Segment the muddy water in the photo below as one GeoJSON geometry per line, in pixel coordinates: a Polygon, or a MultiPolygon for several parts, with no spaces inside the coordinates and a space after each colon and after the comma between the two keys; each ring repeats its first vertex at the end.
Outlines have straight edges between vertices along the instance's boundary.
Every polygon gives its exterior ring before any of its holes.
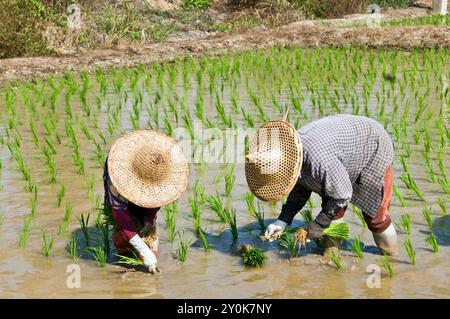
{"type": "MultiPolygon", "coordinates": [[[[259,238],[260,231],[256,222],[249,216],[242,195],[248,191],[241,163],[235,166],[236,182],[231,198],[224,200],[227,205],[236,209],[240,237],[235,243],[225,225],[218,223],[215,214],[204,206],[202,221],[212,250],[205,254],[200,242],[195,239],[187,201],[196,180],[200,180],[207,194],[224,193],[224,180],[217,177],[228,165],[210,163],[203,172],[198,166],[191,164],[190,188],[179,200],[180,209],[176,225],[192,242],[186,263],[178,263],[176,257],[177,243],[168,243],[163,211],[158,214],[158,231],[160,238],[159,265],[163,273],[153,276],[134,269],[114,264],[114,248],[105,268],[98,267],[87,253],[83,252],[83,242],[77,216],[90,213],[91,238],[95,241],[95,212],[87,195],[87,180],[95,179],[94,196],[103,196],[101,176],[103,170],[96,161],[90,159],[92,147],[87,139],[79,132],[81,149],[86,162],[86,176],[78,175],[71,159],[72,149],[64,133],[64,113],[62,106],[58,111],[58,129],[64,142],[57,146],[56,160],[58,172],[58,182],[54,186],[47,183],[48,177],[42,153],[33,144],[27,120],[23,120],[20,127],[23,134],[22,152],[32,171],[33,179],[38,187],[37,213],[32,223],[30,238],[25,248],[19,248],[18,239],[25,217],[30,211],[30,194],[24,190],[24,183],[5,144],[1,150],[2,169],[1,174],[0,210],[4,217],[0,227],[0,297],[9,298],[202,298],[406,298],[418,297],[429,298],[450,297],[450,216],[444,216],[437,204],[437,198],[446,200],[445,205],[449,209],[448,199],[437,183],[430,183],[425,170],[420,146],[414,145],[409,131],[412,153],[408,160],[409,168],[427,201],[426,206],[432,207],[435,220],[433,228],[440,245],[440,254],[433,253],[424,242],[429,232],[422,215],[423,204],[406,188],[399,178],[403,170],[399,160],[395,162],[395,182],[406,199],[407,207],[402,209],[397,198],[393,199],[391,210],[394,221],[398,221],[401,213],[409,213],[412,218],[412,239],[417,255],[417,264],[412,266],[401,244],[408,236],[399,232],[399,256],[391,261],[396,275],[391,278],[387,276],[369,230],[363,230],[357,217],[349,210],[344,219],[349,223],[352,237],[359,234],[364,245],[364,260],[358,261],[345,244],[342,251],[343,269],[338,271],[320,255],[320,250],[312,244],[301,250],[300,258],[292,260],[287,252],[279,249],[277,242],[262,242],[259,238]],[[240,245],[248,243],[263,249],[269,258],[266,266],[261,269],[245,269],[237,252],[240,245]],[[73,203],[73,213],[70,219],[69,233],[77,234],[80,258],[75,264],[67,251],[68,239],[58,233],[63,217],[64,208],[67,203],[73,203]],[[55,236],[55,245],[49,257],[43,256],[41,233],[42,227],[55,236]],[[80,288],[73,288],[70,284],[73,273],[67,271],[79,266],[80,288]],[[56,196],[61,184],[65,184],[66,194],[61,208],[56,207],[56,196]],[[380,272],[380,283],[376,288],[370,285],[373,271],[380,272]]],[[[129,118],[133,99],[131,90],[127,89],[129,96],[123,107],[120,128],[108,140],[109,144],[121,131],[132,129],[129,118]]],[[[275,206],[264,205],[266,226],[276,218],[280,209],[279,203],[275,206]]],[[[214,102],[209,93],[205,93],[205,114],[212,119],[215,115],[214,102]]],[[[108,85],[108,94],[102,98],[112,103],[121,103],[124,93],[117,93],[108,85]]],[[[311,100],[307,97],[302,105],[308,115],[307,121],[320,116],[313,109],[311,100]]],[[[99,127],[106,133],[106,102],[98,113],[99,127]]],[[[251,105],[250,97],[242,84],[238,91],[241,105],[251,105]]],[[[197,88],[194,84],[187,94],[188,107],[193,109],[197,88]]],[[[439,109],[439,102],[434,90],[427,101],[436,114],[439,109]]],[[[268,116],[279,117],[270,106],[270,99],[261,98],[268,116]]],[[[89,101],[94,105],[99,89],[93,84],[89,94],[89,101]]],[[[82,112],[78,95],[74,94],[72,104],[74,112],[82,112]]],[[[439,86],[440,73],[430,78],[429,87],[434,88],[439,86]]],[[[284,88],[279,96],[281,104],[288,103],[288,89],[284,88]]],[[[320,198],[313,195],[313,215],[319,212],[320,198]]],[[[225,88],[222,99],[226,106],[231,105],[229,92],[225,88]]],[[[40,138],[44,135],[41,116],[36,126],[40,138]]],[[[142,111],[141,128],[147,125],[147,113],[142,111]]],[[[153,100],[153,91],[144,93],[144,101],[153,100]]],[[[4,115],[1,122],[3,136],[8,123],[4,115]]],[[[183,95],[182,80],[178,79],[177,93],[183,95]]],[[[392,113],[392,105],[389,99],[386,106],[386,115],[392,113]]],[[[293,226],[304,225],[299,213],[293,226]]],[[[447,148],[444,162],[448,171],[449,165],[447,148]]],[[[370,106],[376,107],[374,93],[370,99],[370,106]]],[[[236,123],[243,125],[241,117],[236,115],[236,123]]],[[[448,66],[440,71],[448,75],[448,66]]],[[[251,114],[257,114],[253,107],[249,107],[251,114]]],[[[256,94],[263,96],[255,86],[256,94]]],[[[357,94],[363,95],[359,86],[357,94]]],[[[84,118],[89,128],[91,122],[84,118]]],[[[57,103],[64,104],[63,97],[57,103]]],[[[374,91],[381,90],[376,84],[374,91]]],[[[392,133],[392,125],[387,128],[392,133]]]]}

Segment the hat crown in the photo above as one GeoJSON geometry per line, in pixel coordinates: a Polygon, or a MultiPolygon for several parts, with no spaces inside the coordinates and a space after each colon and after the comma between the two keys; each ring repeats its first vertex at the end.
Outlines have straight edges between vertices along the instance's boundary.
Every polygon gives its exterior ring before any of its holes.
{"type": "Polygon", "coordinates": [[[137,150],[132,163],[133,169],[138,177],[142,179],[157,182],[164,180],[168,173],[169,169],[169,165],[166,154],[162,151],[147,146],[143,146],[137,150]]]}

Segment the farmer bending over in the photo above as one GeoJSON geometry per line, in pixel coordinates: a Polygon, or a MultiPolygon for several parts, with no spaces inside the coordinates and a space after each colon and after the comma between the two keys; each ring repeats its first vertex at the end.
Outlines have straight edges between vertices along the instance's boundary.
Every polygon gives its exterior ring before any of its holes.
{"type": "MultiPolygon", "coordinates": [[[[392,163],[394,154],[393,143],[381,124],[366,117],[350,115],[337,115],[323,118],[306,125],[297,131],[285,121],[273,121],[265,124],[258,130],[257,135],[250,146],[246,170],[247,182],[257,197],[266,201],[276,201],[288,195],[277,221],[269,225],[264,235],[269,241],[280,237],[286,226],[291,224],[295,215],[304,207],[313,191],[322,197],[321,211],[307,227],[307,239],[316,240],[321,238],[325,229],[344,216],[348,204],[352,203],[360,209],[378,247],[382,253],[395,254],[397,239],[396,232],[392,224],[389,209],[392,195],[393,179],[392,163]]],[[[323,245],[325,254],[329,248],[338,248],[340,243],[324,235],[323,245]]]]}
{"type": "Polygon", "coordinates": [[[123,254],[133,251],[141,258],[148,271],[154,274],[157,270],[158,240],[156,232],[156,215],[160,207],[176,200],[186,189],[188,181],[188,165],[181,149],[175,140],[161,133],[151,130],[136,130],[128,133],[121,137],[113,144],[106,160],[104,169],[105,207],[110,208],[116,225],[112,235],[113,242],[119,254],[123,254]]]}

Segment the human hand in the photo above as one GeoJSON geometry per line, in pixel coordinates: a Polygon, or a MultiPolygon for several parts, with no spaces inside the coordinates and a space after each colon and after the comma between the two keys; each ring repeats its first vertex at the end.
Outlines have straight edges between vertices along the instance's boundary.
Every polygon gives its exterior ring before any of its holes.
{"type": "Polygon", "coordinates": [[[287,225],[288,224],[280,220],[277,220],[277,221],[269,225],[266,230],[265,234],[265,238],[270,241],[272,241],[279,238],[285,229],[287,225]]]}

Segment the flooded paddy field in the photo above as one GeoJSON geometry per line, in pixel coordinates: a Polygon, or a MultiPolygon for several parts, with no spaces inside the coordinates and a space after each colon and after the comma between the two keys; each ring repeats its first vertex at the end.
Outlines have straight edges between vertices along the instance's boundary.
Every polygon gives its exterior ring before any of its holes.
{"type": "MultiPolygon", "coordinates": [[[[141,66],[137,68],[76,74],[68,72],[63,76],[10,85],[0,89],[0,297],[5,298],[296,298],[433,298],[450,296],[450,280],[449,151],[450,56],[448,50],[431,50],[407,52],[358,49],[354,48],[304,49],[290,47],[141,66]],[[399,257],[389,258],[391,273],[354,207],[350,207],[344,218],[350,227],[351,239],[344,244],[341,254],[342,269],[338,269],[320,254],[320,249],[312,242],[301,248],[296,259],[276,242],[260,241],[262,226],[255,216],[264,214],[264,226],[277,219],[282,202],[268,205],[251,197],[244,175],[244,153],[247,135],[267,120],[281,118],[286,107],[290,107],[289,122],[297,127],[329,114],[350,113],[368,116],[382,122],[395,142],[395,194],[390,210],[399,235],[399,257]],[[125,131],[139,128],[159,129],[179,140],[190,163],[190,186],[176,204],[164,207],[158,212],[159,258],[160,275],[151,275],[129,266],[117,264],[118,258],[110,237],[112,226],[101,212],[103,201],[103,165],[112,142],[125,131]],[[268,259],[264,267],[252,270],[243,266],[239,251],[242,244],[250,244],[265,251],[268,259]],[[237,240],[227,223],[220,222],[221,207],[236,214],[237,240]],[[193,208],[198,209],[208,248],[207,252],[194,227],[193,208]],[[363,258],[357,258],[351,248],[352,241],[357,235],[364,245],[363,258]],[[180,262],[179,241],[189,246],[185,262],[180,262]],[[407,252],[404,243],[411,243],[414,251],[407,252]]],[[[320,211],[320,198],[314,194],[307,206],[314,216],[320,211]]],[[[292,227],[303,226],[305,222],[299,212],[292,227]]]]}

